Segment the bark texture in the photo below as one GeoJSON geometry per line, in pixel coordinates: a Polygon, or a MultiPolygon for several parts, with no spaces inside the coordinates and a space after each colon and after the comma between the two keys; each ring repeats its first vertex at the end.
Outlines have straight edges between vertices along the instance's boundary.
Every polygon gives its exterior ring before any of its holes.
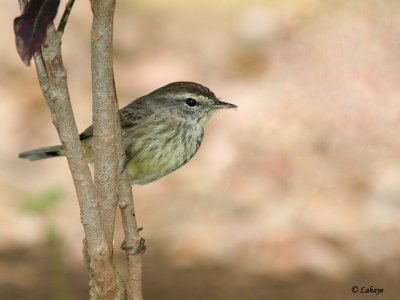
{"type": "MultiPolygon", "coordinates": [[[[40,86],[51,113],[51,117],[65,151],[77,194],[81,211],[81,220],[85,234],[83,249],[84,256],[90,275],[90,299],[123,299],[142,300],[141,255],[145,248],[143,242],[138,233],[133,204],[131,186],[124,169],[125,153],[122,141],[117,99],[114,83],[112,53],[113,19],[116,0],[91,0],[93,19],[91,36],[94,148],[95,173],[93,182],[81,145],[70,101],[66,74],[63,64],[61,52],[61,40],[74,0],[69,0],[59,27],[60,31],[56,31],[53,23],[48,27],[46,40],[40,51],[33,55],[40,86]],[[113,239],[116,209],[118,202],[120,205],[125,235],[124,247],[126,251],[128,266],[127,290],[113,263],[113,239]]],[[[22,12],[27,4],[27,0],[18,0],[22,12]]]]}

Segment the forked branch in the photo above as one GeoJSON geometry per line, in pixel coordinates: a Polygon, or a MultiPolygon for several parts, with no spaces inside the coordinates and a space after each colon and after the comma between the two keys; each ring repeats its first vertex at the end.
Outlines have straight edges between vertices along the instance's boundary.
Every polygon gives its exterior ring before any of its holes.
{"type": "MultiPolygon", "coordinates": [[[[67,83],[66,73],[63,65],[61,53],[61,41],[60,36],[55,29],[52,23],[48,28],[45,42],[41,50],[37,52],[34,56],[35,63],[40,85],[49,107],[52,119],[64,148],[77,193],[82,216],[82,223],[84,228],[88,253],[90,257],[90,268],[94,274],[94,283],[91,293],[92,299],[124,299],[124,291],[118,283],[110,257],[110,249],[107,245],[101,222],[98,206],[98,202],[88,166],[80,144],[79,136],[76,124],[74,118],[70,101],[67,83]]],[[[22,12],[27,3],[27,0],[19,0],[20,7],[22,12]]]]}

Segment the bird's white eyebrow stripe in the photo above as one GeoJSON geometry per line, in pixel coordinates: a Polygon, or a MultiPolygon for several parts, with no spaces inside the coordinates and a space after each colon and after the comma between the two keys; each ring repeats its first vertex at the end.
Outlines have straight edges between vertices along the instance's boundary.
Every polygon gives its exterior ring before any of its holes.
{"type": "Polygon", "coordinates": [[[192,98],[196,99],[200,97],[201,96],[191,93],[177,93],[179,94],[174,93],[170,93],[170,94],[167,95],[172,97],[176,97],[178,96],[178,97],[183,99],[192,98]]]}
{"type": "Polygon", "coordinates": [[[193,98],[199,96],[192,93],[179,93],[178,95],[182,97],[183,98],[193,98]]]}

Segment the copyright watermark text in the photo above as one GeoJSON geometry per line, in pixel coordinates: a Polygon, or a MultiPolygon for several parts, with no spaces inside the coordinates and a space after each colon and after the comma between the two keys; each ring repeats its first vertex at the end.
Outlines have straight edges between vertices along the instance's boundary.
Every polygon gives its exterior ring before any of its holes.
{"type": "Polygon", "coordinates": [[[372,285],[368,287],[369,286],[356,286],[356,285],[351,288],[351,289],[353,293],[366,294],[373,294],[378,295],[383,294],[384,290],[383,288],[377,288],[372,285]]]}

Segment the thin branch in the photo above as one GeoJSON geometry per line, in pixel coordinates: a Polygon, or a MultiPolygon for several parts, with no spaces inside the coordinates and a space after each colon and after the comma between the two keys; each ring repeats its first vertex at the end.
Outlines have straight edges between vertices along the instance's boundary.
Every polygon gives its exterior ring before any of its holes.
{"type": "MultiPolygon", "coordinates": [[[[50,91],[49,81],[46,68],[44,63],[43,58],[41,51],[39,51],[33,55],[34,60],[38,78],[40,87],[44,96],[51,113],[52,118],[56,116],[53,105],[51,100],[50,91]]],[[[53,123],[54,125],[57,121],[53,119],[53,123]]]]}
{"type": "MultiPolygon", "coordinates": [[[[34,57],[40,85],[50,109],[52,119],[64,148],[78,197],[82,215],[82,221],[87,241],[87,246],[90,257],[90,268],[94,270],[95,280],[95,288],[91,293],[95,299],[123,299],[124,295],[120,291],[113,267],[110,260],[109,249],[107,245],[100,221],[100,216],[97,209],[98,205],[93,184],[88,166],[80,144],[79,136],[76,124],[74,119],[70,101],[65,70],[62,62],[61,49],[61,40],[53,25],[48,28],[46,40],[42,48],[42,53],[37,52],[34,57]]],[[[22,12],[27,2],[23,0],[18,1],[22,12]]]]}
{"type": "MultiPolygon", "coordinates": [[[[123,169],[125,156],[118,113],[118,107],[112,70],[112,29],[115,1],[100,1],[92,0],[92,7],[94,18],[92,32],[92,60],[94,107],[94,128],[98,141],[94,143],[101,145],[95,152],[96,167],[95,172],[95,185],[98,198],[95,197],[95,192],[88,167],[82,151],[70,103],[65,71],[62,62],[60,45],[61,41],[53,26],[48,30],[48,35],[43,53],[39,52],[34,55],[35,64],[41,88],[50,109],[53,120],[65,149],[68,161],[74,181],[82,213],[82,222],[85,230],[84,255],[91,277],[91,288],[90,293],[91,299],[124,299],[124,288],[121,279],[116,273],[111,261],[112,255],[112,241],[115,219],[115,210],[117,198],[115,192],[115,184],[117,183],[122,218],[125,235],[124,248],[126,252],[128,263],[128,281],[127,285],[128,299],[137,300],[142,300],[142,263],[140,254],[145,250],[144,241],[139,235],[135,217],[131,187],[126,173],[123,169]],[[96,208],[99,204],[99,198],[101,204],[100,215],[96,208]],[[118,157],[118,166],[115,160],[115,152],[118,157]],[[103,229],[108,229],[104,234],[103,229]]],[[[58,29],[62,33],[65,28],[74,0],[70,0],[67,5],[58,29]]],[[[22,12],[28,0],[18,0],[22,12]]]]}
{"type": "MultiPolygon", "coordinates": [[[[117,187],[119,204],[122,222],[125,238],[121,248],[126,251],[128,274],[126,286],[128,300],[143,300],[142,283],[142,260],[141,255],[146,250],[145,241],[140,235],[136,219],[132,192],[131,185],[129,181],[125,166],[126,155],[122,135],[118,107],[115,107],[118,116],[115,120],[115,126],[116,148],[118,156],[118,170],[117,187]]],[[[116,96],[116,92],[115,81],[113,79],[113,91],[116,96]]]]}
{"type": "Polygon", "coordinates": [[[116,211],[118,200],[116,189],[117,169],[117,155],[115,147],[115,121],[117,117],[117,101],[113,86],[112,38],[113,32],[113,19],[115,7],[115,0],[94,0],[91,2],[93,15],[91,38],[92,91],[93,103],[94,160],[95,164],[94,181],[96,191],[100,206],[100,211],[102,226],[105,233],[108,247],[112,250],[113,244],[113,239],[116,211]]]}
{"type": "MultiPolygon", "coordinates": [[[[125,237],[122,248],[126,253],[128,272],[128,276],[126,286],[128,300],[143,300],[142,285],[142,260],[141,255],[145,250],[144,240],[140,237],[135,215],[134,205],[131,185],[129,181],[125,166],[126,155],[121,132],[120,117],[116,118],[115,134],[116,138],[116,147],[118,155],[118,171],[117,188],[123,228],[125,237]]],[[[116,95],[115,82],[113,84],[114,92],[116,95]]]]}
{"type": "Polygon", "coordinates": [[[128,264],[128,277],[126,286],[127,290],[128,300],[143,300],[142,289],[142,261],[141,254],[145,251],[144,240],[140,236],[136,221],[131,188],[125,172],[119,176],[118,181],[119,207],[120,207],[125,238],[122,248],[126,251],[126,256],[128,264]]]}
{"type": "Polygon", "coordinates": [[[68,21],[68,19],[75,1],[76,0],[69,0],[67,4],[66,5],[63,15],[61,19],[58,27],[57,30],[61,35],[64,33],[65,27],[68,21]]]}
{"type": "Polygon", "coordinates": [[[42,49],[43,56],[50,84],[50,96],[56,115],[53,119],[63,145],[72,175],[77,193],[82,214],[82,222],[88,244],[88,252],[91,258],[91,268],[94,272],[96,283],[96,290],[91,292],[92,294],[105,295],[107,299],[114,299],[120,292],[114,270],[110,259],[110,255],[112,248],[108,247],[102,227],[98,204],[89,168],[82,150],[78,132],[73,115],[71,104],[69,98],[66,75],[62,62],[61,51],[61,42],[60,37],[52,25],[48,31],[46,43],[42,49]]]}

